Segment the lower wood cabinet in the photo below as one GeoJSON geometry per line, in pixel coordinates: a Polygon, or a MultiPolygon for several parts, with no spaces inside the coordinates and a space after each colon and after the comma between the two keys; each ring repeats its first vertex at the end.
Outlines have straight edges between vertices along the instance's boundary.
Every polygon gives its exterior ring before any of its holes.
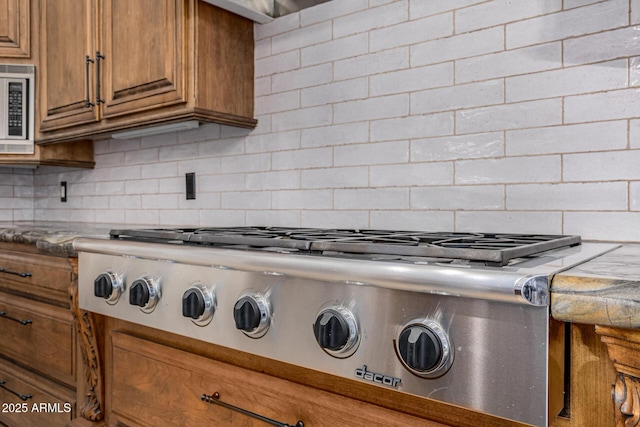
{"type": "Polygon", "coordinates": [[[227,408],[203,401],[203,394],[211,401],[217,396],[223,402],[280,422],[295,426],[298,421],[303,421],[305,427],[324,426],[377,426],[398,427],[415,426],[436,427],[444,425],[342,396],[200,356],[130,335],[114,331],[111,336],[106,386],[107,420],[109,426],[251,426],[260,427],[268,424],[227,408]]]}
{"type": "Polygon", "coordinates": [[[28,370],[0,358],[0,424],[18,427],[64,427],[73,419],[76,413],[76,395],[75,388],[68,388],[28,370]]]}
{"type": "Polygon", "coordinates": [[[76,354],[77,342],[69,296],[69,289],[75,278],[69,259],[41,254],[34,245],[26,244],[0,243],[0,424],[12,427],[64,427],[77,416],[76,400],[77,392],[77,359],[76,354]]]}

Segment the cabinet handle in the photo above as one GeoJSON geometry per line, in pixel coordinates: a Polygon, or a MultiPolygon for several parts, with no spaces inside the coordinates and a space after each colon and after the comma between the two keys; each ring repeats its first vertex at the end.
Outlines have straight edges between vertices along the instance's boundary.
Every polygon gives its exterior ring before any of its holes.
{"type": "Polygon", "coordinates": [[[31,319],[25,320],[15,318],[7,315],[7,313],[5,310],[1,311],[0,312],[0,317],[2,317],[19,323],[24,326],[26,326],[32,324],[33,322],[31,319]]]}
{"type": "Polygon", "coordinates": [[[90,101],[90,95],[89,91],[90,87],[89,69],[90,63],[94,63],[95,61],[88,56],[90,55],[86,55],[85,62],[85,75],[86,89],[86,93],[85,108],[89,108],[95,105],[95,104],[90,101]]]}
{"type": "Polygon", "coordinates": [[[0,273],[10,274],[19,276],[24,278],[33,276],[32,275],[32,273],[28,272],[17,272],[5,269],[5,268],[0,267],[0,273]]]}
{"type": "Polygon", "coordinates": [[[232,405],[224,402],[220,401],[220,395],[218,392],[214,392],[213,395],[202,394],[201,400],[207,403],[215,404],[223,407],[240,413],[259,420],[267,424],[277,427],[304,427],[304,422],[299,420],[293,425],[276,421],[258,414],[249,411],[232,405]]]}
{"type": "Polygon", "coordinates": [[[6,384],[6,380],[0,380],[0,388],[1,388],[15,395],[21,399],[22,401],[26,401],[34,396],[32,394],[24,395],[10,389],[3,384],[6,384]]]}
{"type": "Polygon", "coordinates": [[[106,57],[99,52],[101,51],[96,51],[96,65],[97,69],[96,94],[96,104],[105,103],[105,101],[101,96],[101,70],[100,65],[101,59],[106,61],[106,57]]]}

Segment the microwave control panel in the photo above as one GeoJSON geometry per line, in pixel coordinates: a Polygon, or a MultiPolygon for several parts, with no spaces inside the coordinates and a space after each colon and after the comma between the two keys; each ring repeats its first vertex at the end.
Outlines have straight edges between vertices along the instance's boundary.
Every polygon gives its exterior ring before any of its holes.
{"type": "Polygon", "coordinates": [[[8,121],[7,119],[8,127],[8,136],[24,137],[24,123],[23,119],[24,107],[24,82],[10,81],[8,85],[8,121]]]}

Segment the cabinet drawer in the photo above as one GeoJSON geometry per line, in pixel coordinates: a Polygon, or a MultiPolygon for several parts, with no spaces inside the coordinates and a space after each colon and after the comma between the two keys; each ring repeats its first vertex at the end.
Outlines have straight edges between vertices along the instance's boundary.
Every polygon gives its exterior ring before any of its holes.
{"type": "Polygon", "coordinates": [[[72,271],[67,259],[37,254],[0,250],[0,286],[21,292],[35,294],[47,298],[59,299],[64,298],[68,305],[68,289],[71,281],[72,271]]]}
{"type": "Polygon", "coordinates": [[[0,353],[14,360],[22,365],[49,376],[71,386],[75,384],[74,358],[75,338],[73,331],[73,317],[69,311],[61,308],[11,295],[0,293],[0,313],[4,313],[0,318],[0,353]]]}
{"type": "Polygon", "coordinates": [[[423,426],[434,427],[442,425],[295,383],[206,358],[117,332],[113,332],[109,371],[107,377],[108,425],[147,426],[201,426],[205,425],[226,426],[236,425],[260,427],[267,424],[218,405],[202,402],[201,395],[219,393],[221,401],[293,426],[300,419],[306,427],[325,426],[363,426],[382,425],[390,427],[397,426],[423,426]]]}
{"type": "Polygon", "coordinates": [[[0,360],[0,380],[5,382],[0,387],[0,422],[12,427],[39,427],[44,426],[63,427],[70,422],[76,411],[75,394],[67,389],[44,379],[32,373],[19,368],[6,361],[0,360]],[[11,392],[31,397],[23,400],[11,392]]]}

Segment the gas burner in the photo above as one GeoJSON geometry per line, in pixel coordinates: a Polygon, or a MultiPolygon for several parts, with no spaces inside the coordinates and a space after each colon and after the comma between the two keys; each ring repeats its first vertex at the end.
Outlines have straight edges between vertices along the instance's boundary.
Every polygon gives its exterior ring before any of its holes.
{"type": "Polygon", "coordinates": [[[317,255],[342,253],[346,256],[361,255],[370,256],[392,255],[400,257],[420,257],[454,259],[484,262],[490,265],[504,266],[512,259],[532,256],[539,253],[564,247],[579,245],[581,241],[580,236],[526,234],[433,232],[345,229],[290,228],[286,227],[214,227],[207,228],[145,229],[113,230],[109,233],[113,239],[140,241],[162,243],[172,243],[232,247],[302,254],[313,254],[317,255]]]}

